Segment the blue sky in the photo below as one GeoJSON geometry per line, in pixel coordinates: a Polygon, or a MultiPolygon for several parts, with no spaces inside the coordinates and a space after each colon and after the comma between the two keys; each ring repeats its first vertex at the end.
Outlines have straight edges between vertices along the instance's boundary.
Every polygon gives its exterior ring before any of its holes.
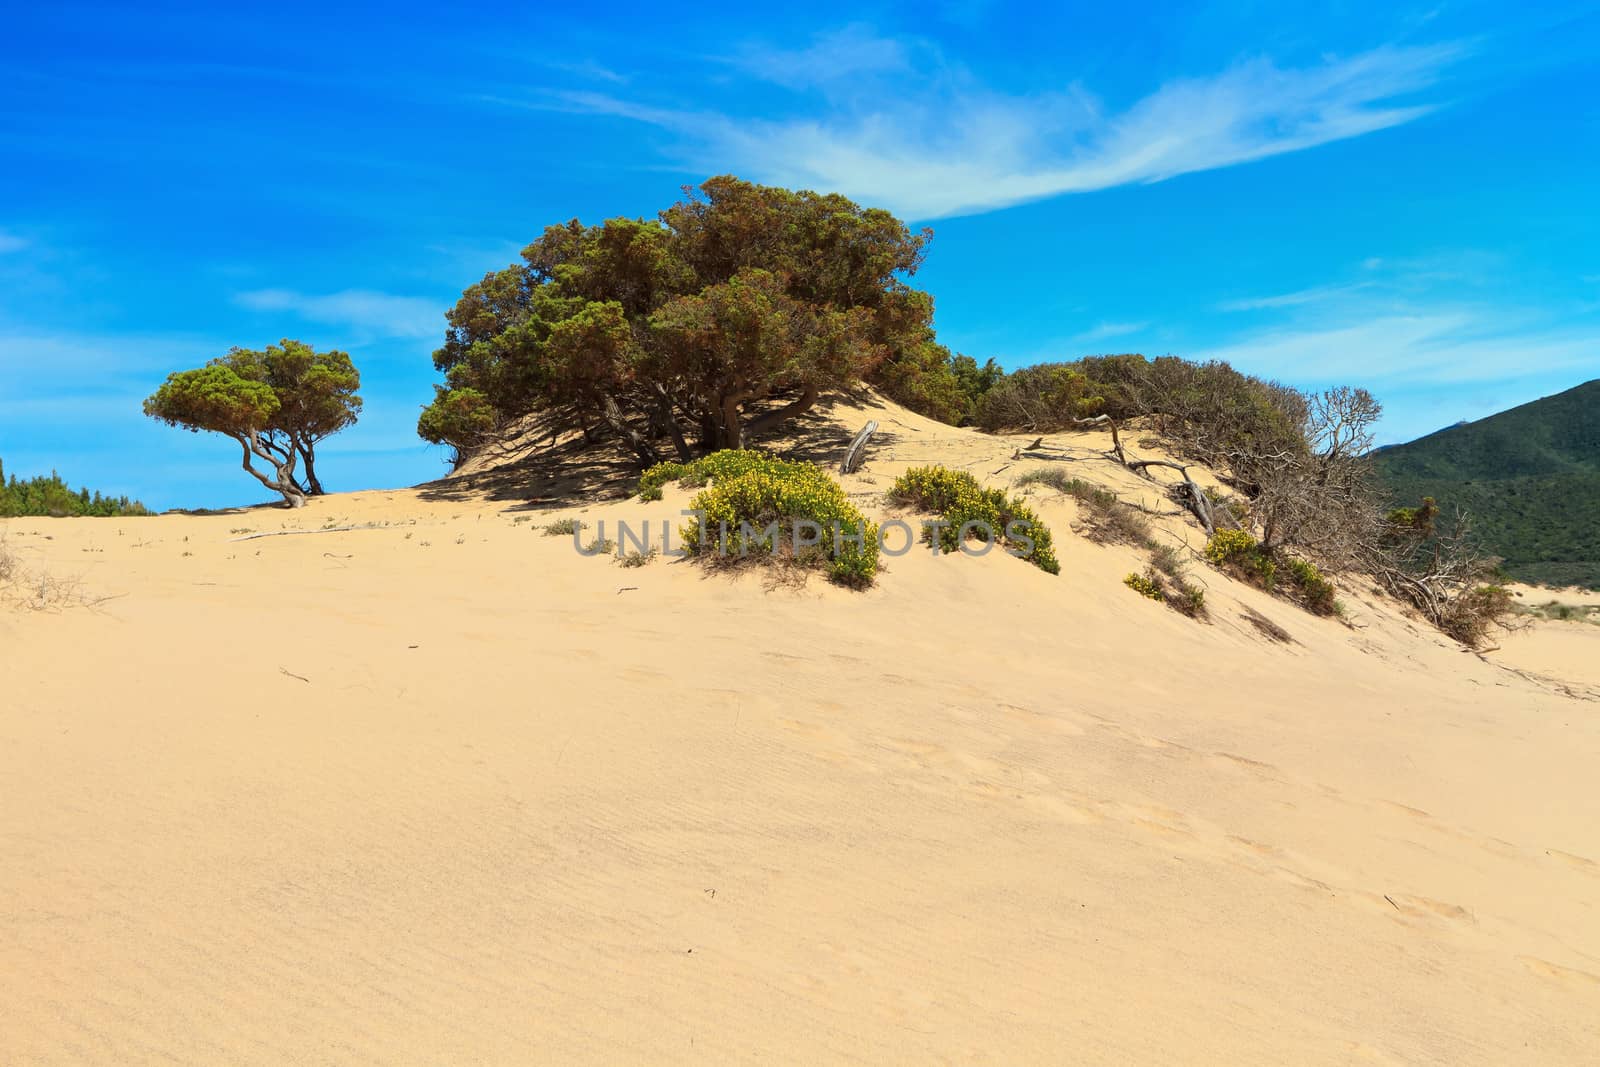
{"type": "Polygon", "coordinates": [[[895,5],[610,6],[600,14],[393,3],[377,6],[12,5],[0,24],[0,455],[10,473],[48,472],[162,507],[243,504],[261,499],[228,440],[173,431],[141,416],[138,403],[172,370],[288,336],[352,352],[364,374],[365,417],[327,447],[318,469],[330,490],[411,484],[444,473],[442,455],[414,436],[447,306],[554,221],[652,214],[711,173],[841,192],[932,226],[937,234],[917,283],[936,295],[939,336],[955,349],[1010,366],[1109,351],[1214,358],[1297,385],[1366,384],[1387,404],[1382,440],[1403,440],[1600,377],[1600,12],[1594,4],[1326,4],[1316,14],[1275,4],[1059,5],[1052,11],[971,0],[895,5]]]}

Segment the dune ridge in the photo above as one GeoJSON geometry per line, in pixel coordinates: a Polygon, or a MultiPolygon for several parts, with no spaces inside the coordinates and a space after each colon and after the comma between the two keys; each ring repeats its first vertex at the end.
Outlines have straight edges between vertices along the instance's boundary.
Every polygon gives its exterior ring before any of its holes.
{"type": "MultiPolygon", "coordinates": [[[[690,496],[672,486],[658,503],[624,499],[621,466],[540,482],[544,439],[417,490],[331,495],[298,510],[120,520],[10,520],[0,525],[25,566],[75,578],[103,602],[48,612],[0,609],[8,688],[0,736],[0,1063],[1045,1062],[1586,1063],[1600,1046],[1600,714],[1600,628],[1541,623],[1486,657],[1467,652],[1355,583],[1340,586],[1352,623],[1316,617],[1192,562],[1213,617],[1197,624],[1122,587],[1143,553],[1074,536],[1074,501],[1036,486],[1027,495],[1056,532],[1059,578],[1003,556],[897,556],[865,593],[664,559],[625,569],[537,529],[556,518],[670,520],[690,496]],[[1289,633],[1278,643],[1246,621],[1248,608],[1289,633]]],[[[867,396],[838,401],[777,446],[822,457],[870,416],[884,425],[862,472],[839,479],[856,502],[882,516],[881,493],[906,466],[944,462],[1001,486],[1042,461],[1011,458],[1022,439],[951,429],[867,396]]],[[[1161,510],[1160,489],[1105,460],[1101,434],[1052,435],[1072,472],[1161,510]]],[[[1197,549],[1198,533],[1176,516],[1156,520],[1163,537],[1197,549]]]]}

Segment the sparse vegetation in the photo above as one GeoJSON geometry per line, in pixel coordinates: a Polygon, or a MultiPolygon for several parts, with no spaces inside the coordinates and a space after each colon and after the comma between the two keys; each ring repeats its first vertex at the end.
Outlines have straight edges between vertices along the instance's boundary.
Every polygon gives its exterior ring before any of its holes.
{"type": "Polygon", "coordinates": [[[1152,531],[1147,519],[1140,510],[1122,501],[1109,489],[1069,476],[1061,470],[1047,469],[1026,473],[1016,481],[1016,486],[1045,485],[1072,496],[1080,506],[1080,516],[1090,539],[1099,543],[1121,543],[1148,546],[1154,543],[1152,531]]]}
{"type": "Polygon", "coordinates": [[[1143,573],[1131,573],[1123,579],[1123,583],[1142,595],[1165,605],[1191,618],[1204,618],[1207,614],[1203,589],[1187,581],[1179,568],[1172,571],[1165,571],[1152,560],[1143,573]]]}
{"type": "Polygon", "coordinates": [[[636,568],[649,564],[658,554],[658,549],[653,546],[647,551],[632,550],[620,556],[617,563],[626,568],[636,568]]]}
{"type": "Polygon", "coordinates": [[[613,539],[597,536],[586,545],[584,550],[587,555],[608,555],[614,553],[616,548],[616,543],[613,539]]]}
{"type": "Polygon", "coordinates": [[[1451,598],[1440,621],[1440,627],[1448,634],[1470,647],[1481,647],[1496,628],[1507,628],[1506,617],[1512,614],[1513,599],[1509,591],[1499,585],[1480,585],[1451,598]]]}
{"type": "Polygon", "coordinates": [[[997,544],[1004,544],[1010,551],[1048,573],[1058,575],[1060,568],[1053,550],[1053,540],[1048,528],[1022,500],[1010,497],[1002,490],[984,488],[971,474],[938,466],[913,468],[896,480],[889,493],[891,501],[942,517],[943,523],[937,534],[943,550],[958,551],[964,538],[985,530],[997,544]]]}
{"type": "Polygon", "coordinates": [[[544,536],[572,536],[580,532],[584,524],[576,518],[564,517],[545,525],[541,528],[544,536]]]}
{"type": "Polygon", "coordinates": [[[62,578],[42,570],[35,572],[26,568],[11,548],[5,531],[0,530],[0,602],[23,610],[53,612],[72,607],[92,607],[104,599],[87,596],[77,578],[62,578]]]}
{"type": "Polygon", "coordinates": [[[1550,621],[1600,623],[1600,605],[1590,604],[1571,604],[1552,599],[1545,603],[1537,605],[1515,605],[1514,610],[1517,614],[1550,621]]]}

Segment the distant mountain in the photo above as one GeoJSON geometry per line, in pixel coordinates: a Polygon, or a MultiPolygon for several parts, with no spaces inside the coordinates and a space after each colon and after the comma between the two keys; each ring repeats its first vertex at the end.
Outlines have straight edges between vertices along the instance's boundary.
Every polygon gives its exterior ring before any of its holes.
{"type": "Polygon", "coordinates": [[[1471,513],[1477,536],[1486,549],[1505,558],[1505,571],[1524,581],[1600,588],[1600,383],[1600,379],[1471,423],[1460,424],[1405,444],[1381,449],[1376,456],[1380,474],[1395,504],[1414,504],[1423,496],[1434,496],[1447,516],[1458,506],[1471,513]]]}

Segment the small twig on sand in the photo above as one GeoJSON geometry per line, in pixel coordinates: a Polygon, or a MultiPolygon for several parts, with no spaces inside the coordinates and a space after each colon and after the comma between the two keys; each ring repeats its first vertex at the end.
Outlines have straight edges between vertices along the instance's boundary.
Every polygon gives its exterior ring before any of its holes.
{"type": "Polygon", "coordinates": [[[638,590],[638,586],[626,586],[618,588],[617,592],[619,596],[622,592],[638,590]]]}
{"type": "Polygon", "coordinates": [[[378,528],[370,524],[362,524],[327,528],[312,530],[289,530],[254,533],[229,539],[230,543],[267,537],[316,534],[348,531],[362,529],[378,528]]]}
{"type": "Polygon", "coordinates": [[[300,680],[310,685],[310,679],[287,670],[286,668],[280,667],[280,672],[286,676],[300,680]]]}
{"type": "Polygon", "coordinates": [[[1384,899],[1388,901],[1395,909],[1397,911],[1401,911],[1396,903],[1388,894],[1384,894],[1384,899]]]}

